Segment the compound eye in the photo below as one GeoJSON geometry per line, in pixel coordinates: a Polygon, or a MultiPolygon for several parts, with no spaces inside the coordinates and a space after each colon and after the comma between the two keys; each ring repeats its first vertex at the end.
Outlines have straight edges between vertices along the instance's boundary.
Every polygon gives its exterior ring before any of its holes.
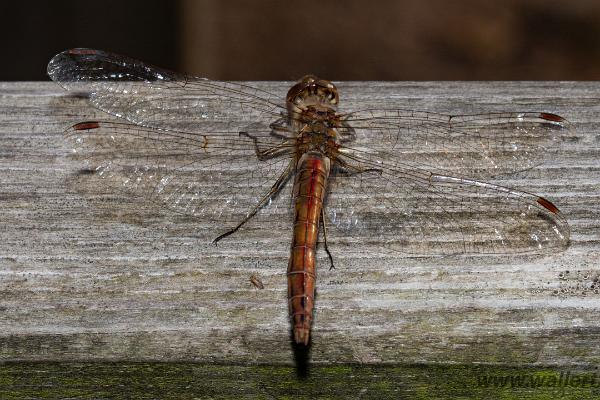
{"type": "Polygon", "coordinates": [[[329,92],[329,96],[328,97],[330,101],[330,102],[335,103],[337,102],[336,96],[334,92],[329,92]]]}
{"type": "Polygon", "coordinates": [[[306,75],[302,80],[303,83],[307,85],[311,84],[315,82],[315,77],[311,75],[306,75]]]}

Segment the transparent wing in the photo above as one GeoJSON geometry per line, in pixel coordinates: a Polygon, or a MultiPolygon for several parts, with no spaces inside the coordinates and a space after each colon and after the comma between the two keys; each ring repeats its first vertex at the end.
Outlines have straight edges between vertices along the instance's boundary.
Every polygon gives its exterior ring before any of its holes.
{"type": "MultiPolygon", "coordinates": [[[[374,240],[392,250],[428,254],[538,252],[567,246],[569,235],[567,223],[552,203],[536,195],[461,177],[466,176],[494,176],[530,168],[540,163],[544,153],[568,128],[568,123],[552,113],[510,113],[458,116],[399,110],[366,110],[341,116],[344,147],[340,148],[339,161],[355,166],[356,171],[333,170],[328,207],[332,224],[328,236],[348,241],[374,240]]],[[[286,131],[284,108],[277,103],[282,97],[240,84],[211,81],[163,70],[129,58],[94,50],[74,49],[53,57],[48,67],[50,77],[69,90],[88,92],[92,104],[109,113],[138,125],[93,121],[77,124],[65,133],[73,143],[76,153],[87,159],[99,178],[110,185],[161,203],[170,209],[190,215],[219,217],[223,221],[239,222],[254,207],[286,169],[293,154],[292,132],[286,131]],[[268,149],[269,157],[259,157],[257,153],[268,149]],[[269,121],[276,121],[274,130],[269,121]]]]}
{"type": "Polygon", "coordinates": [[[544,156],[537,153],[569,133],[568,122],[552,114],[528,113],[509,113],[451,117],[430,113],[386,110],[348,114],[343,131],[346,141],[339,154],[338,165],[349,165],[353,168],[337,168],[332,174],[327,205],[329,228],[327,234],[331,242],[347,243],[372,240],[374,244],[403,253],[421,255],[542,253],[565,248],[569,241],[569,225],[556,207],[548,200],[533,194],[469,178],[473,174],[488,176],[530,168],[538,163],[544,156]]]}
{"type": "Polygon", "coordinates": [[[341,128],[341,133],[351,138],[353,148],[361,148],[393,152],[404,160],[441,174],[464,174],[482,179],[529,169],[538,165],[551,156],[559,141],[570,134],[570,123],[561,117],[550,113],[524,112],[511,112],[468,115],[447,115],[421,111],[393,109],[382,110],[365,110],[347,114],[342,118],[346,126],[341,128]]]}
{"type": "Polygon", "coordinates": [[[142,126],[166,130],[183,131],[193,133],[207,133],[216,121],[221,124],[220,132],[228,132],[235,135],[249,123],[264,121],[272,121],[280,117],[286,108],[281,104],[284,98],[284,93],[275,95],[262,90],[238,83],[213,81],[170,71],[149,65],[137,60],[103,51],[88,49],[72,49],[61,53],[52,58],[47,67],[49,77],[67,90],[87,93],[92,104],[103,111],[142,126]]]}
{"type": "MultiPolygon", "coordinates": [[[[285,139],[271,135],[270,131],[248,129],[248,135],[231,136],[228,132],[221,134],[214,132],[202,134],[174,131],[162,131],[119,122],[88,121],[76,124],[65,132],[66,139],[71,143],[75,155],[85,160],[97,179],[89,179],[91,185],[100,182],[140,197],[139,202],[153,201],[176,212],[197,217],[208,217],[227,224],[237,224],[256,206],[286,169],[293,154],[293,147],[287,144],[285,139]],[[257,148],[278,148],[277,156],[262,160],[256,155],[257,148]]],[[[268,212],[274,212],[274,207],[270,207],[268,212]]]]}
{"type": "Polygon", "coordinates": [[[174,211],[198,217],[211,217],[227,223],[238,223],[254,208],[286,169],[292,149],[286,141],[294,136],[285,127],[284,108],[277,103],[285,98],[242,84],[212,81],[166,70],[126,57],[93,49],[71,49],[56,55],[48,64],[48,75],[67,90],[87,93],[91,103],[99,109],[135,124],[95,121],[76,124],[65,132],[66,138],[71,141],[76,154],[85,159],[101,182],[141,197],[141,201],[155,201],[174,211]],[[259,158],[256,152],[275,148],[277,157],[259,158]],[[276,124],[277,136],[272,134],[276,124]]]}

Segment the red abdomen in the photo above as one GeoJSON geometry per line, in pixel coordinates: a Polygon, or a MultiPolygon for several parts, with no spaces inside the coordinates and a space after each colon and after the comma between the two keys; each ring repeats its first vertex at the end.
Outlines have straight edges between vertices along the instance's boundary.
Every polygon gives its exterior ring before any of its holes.
{"type": "Polygon", "coordinates": [[[311,324],[313,315],[316,275],[315,255],[319,224],[330,168],[330,159],[318,153],[305,153],[298,162],[295,176],[293,197],[294,207],[294,231],[290,258],[288,266],[288,294],[289,310],[295,342],[307,345],[309,341],[311,324]]]}

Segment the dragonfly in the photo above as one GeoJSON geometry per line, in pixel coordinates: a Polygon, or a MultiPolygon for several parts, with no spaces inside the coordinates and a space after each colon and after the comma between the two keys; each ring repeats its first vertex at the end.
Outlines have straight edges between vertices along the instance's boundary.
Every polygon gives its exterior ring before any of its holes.
{"type": "Polygon", "coordinates": [[[450,115],[391,107],[339,112],[340,95],[334,83],[308,74],[293,85],[285,97],[242,83],[209,80],[156,67],[128,57],[98,50],[77,48],[58,53],[47,65],[50,78],[69,91],[85,93],[93,106],[117,118],[77,122],[63,133],[76,154],[81,154],[93,168],[94,179],[178,213],[217,223],[214,244],[237,232],[259,212],[275,215],[274,199],[286,188],[292,188],[287,205],[292,234],[288,267],[288,306],[294,343],[309,346],[315,305],[316,251],[320,232],[330,264],[334,265],[328,243],[343,243],[354,247],[367,240],[377,242],[384,251],[421,256],[546,254],[564,250],[569,245],[569,224],[552,201],[532,193],[490,182],[496,177],[536,167],[571,129],[568,120],[549,112],[500,112],[466,115],[450,115]]]}

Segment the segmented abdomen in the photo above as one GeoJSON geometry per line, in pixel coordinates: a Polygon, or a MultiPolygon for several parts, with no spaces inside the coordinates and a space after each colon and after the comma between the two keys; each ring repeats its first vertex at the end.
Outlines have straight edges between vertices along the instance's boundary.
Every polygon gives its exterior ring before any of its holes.
{"type": "Polygon", "coordinates": [[[294,231],[290,258],[288,266],[288,295],[289,309],[295,342],[307,345],[309,341],[311,324],[313,315],[316,275],[315,254],[319,224],[330,168],[330,159],[318,153],[305,153],[298,162],[295,176],[293,198],[295,216],[294,217],[294,231]]]}

